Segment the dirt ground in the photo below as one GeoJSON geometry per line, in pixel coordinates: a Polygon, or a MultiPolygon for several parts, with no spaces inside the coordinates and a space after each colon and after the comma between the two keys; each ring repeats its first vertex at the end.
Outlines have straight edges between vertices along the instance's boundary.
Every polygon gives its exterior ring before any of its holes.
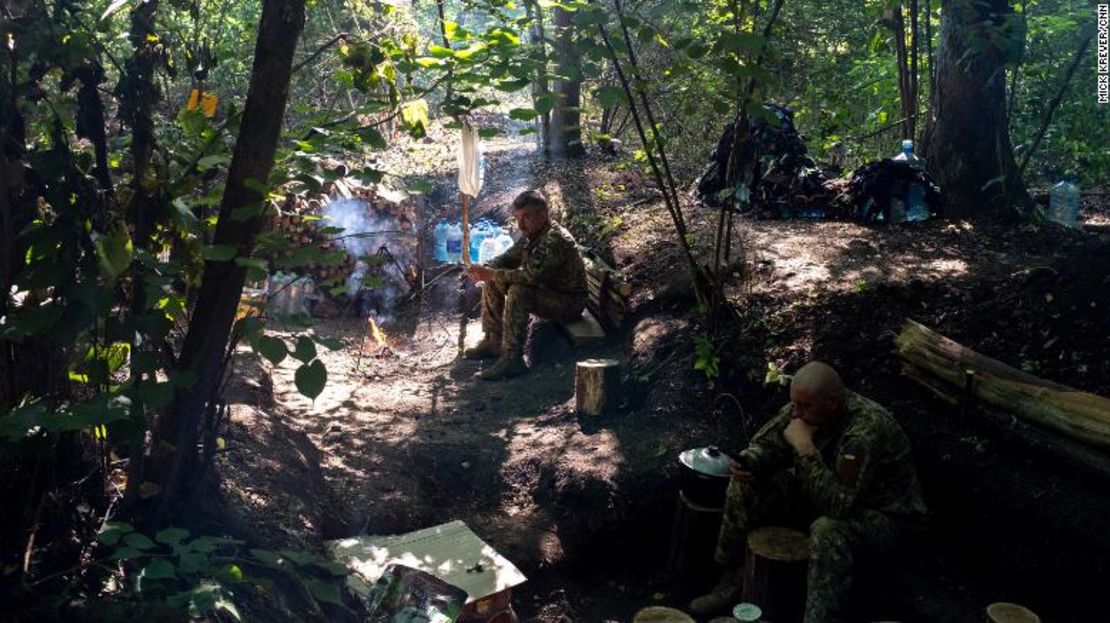
{"type": "MultiPolygon", "coordinates": [[[[497,176],[477,210],[495,211],[528,185],[544,186],[576,233],[593,242],[636,286],[628,325],[595,348],[574,350],[550,324],[534,326],[530,375],[493,384],[474,379],[482,364],[458,359],[457,274],[447,274],[423,295],[400,303],[385,326],[391,353],[379,359],[368,342],[365,320],[350,317],[317,322],[315,332],[343,340],[344,348],[321,355],[328,369],[328,388],[312,403],[296,392],[290,362],[270,369],[243,353],[228,399],[233,403],[229,447],[219,465],[232,522],[270,546],[320,547],[324,540],[362,534],[393,534],[461,518],[531,578],[514,593],[514,606],[524,622],[628,621],[639,608],[656,604],[683,606],[692,591],[663,573],[678,483],[677,453],[691,446],[738,443],[742,419],[760,420],[786,399],[784,389],[761,383],[769,363],[789,372],[814,357],[837,365],[851,387],[889,406],[911,436],[933,518],[930,529],[878,572],[864,573],[857,587],[867,620],[979,622],[986,603],[1017,600],[1039,611],[1046,621],[1099,621],[1110,543],[1102,528],[1110,511],[1105,483],[1004,439],[969,413],[962,416],[899,375],[892,342],[905,317],[917,319],[976,350],[1049,379],[1103,395],[1110,395],[1110,226],[1098,205],[1087,212],[1088,232],[1029,225],[1007,228],[941,221],[885,228],[833,222],[761,221],[739,223],[734,270],[747,277],[731,294],[739,311],[721,348],[721,377],[711,381],[693,370],[693,336],[700,330],[666,212],[640,176],[595,159],[557,170],[531,157],[525,146],[508,145],[487,155],[497,176]],[[621,359],[627,396],[618,413],[595,420],[574,414],[573,362],[594,355],[621,359]]],[[[710,231],[716,214],[692,207],[686,214],[695,231],[710,231]]],[[[480,338],[480,326],[472,320],[465,329],[468,343],[480,338]]]]}

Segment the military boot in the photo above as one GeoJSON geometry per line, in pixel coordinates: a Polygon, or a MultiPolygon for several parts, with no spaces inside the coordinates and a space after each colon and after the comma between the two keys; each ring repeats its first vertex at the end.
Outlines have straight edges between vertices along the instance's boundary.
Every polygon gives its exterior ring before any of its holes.
{"type": "Polygon", "coordinates": [[[514,377],[525,373],[529,370],[522,358],[518,355],[514,356],[503,356],[496,362],[488,368],[484,370],[477,375],[481,380],[499,380],[514,377]]]}
{"type": "Polygon", "coordinates": [[[475,346],[464,351],[464,357],[467,359],[490,359],[500,357],[501,351],[501,337],[498,335],[486,334],[482,340],[475,346]]]}
{"type": "Polygon", "coordinates": [[[709,593],[691,601],[688,607],[691,614],[700,617],[709,617],[726,612],[739,599],[741,592],[741,574],[737,571],[726,571],[718,582],[709,593]]]}

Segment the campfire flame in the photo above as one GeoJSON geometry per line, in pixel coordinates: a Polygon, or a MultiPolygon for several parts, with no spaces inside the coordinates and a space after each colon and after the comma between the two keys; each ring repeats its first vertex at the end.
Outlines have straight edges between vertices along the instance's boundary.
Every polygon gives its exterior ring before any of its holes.
{"type": "Polygon", "coordinates": [[[379,327],[373,318],[369,318],[368,321],[369,334],[374,340],[377,348],[387,348],[388,346],[386,336],[382,330],[379,327]]]}

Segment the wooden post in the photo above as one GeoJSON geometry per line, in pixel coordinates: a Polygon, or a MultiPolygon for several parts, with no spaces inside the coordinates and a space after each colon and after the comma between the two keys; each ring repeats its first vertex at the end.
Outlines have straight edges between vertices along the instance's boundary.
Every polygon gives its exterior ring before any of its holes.
{"type": "Polygon", "coordinates": [[[803,615],[806,593],[806,576],[809,553],[808,537],[802,532],[788,528],[770,526],[753,530],[748,534],[746,559],[743,575],[742,601],[753,603],[761,607],[770,621],[800,621],[803,615]]]}
{"type": "Polygon", "coordinates": [[[615,408],[620,400],[619,360],[611,359],[590,359],[577,362],[575,373],[575,387],[577,412],[588,415],[598,416],[615,408]]]}
{"type": "Polygon", "coordinates": [[[462,204],[462,254],[461,261],[464,266],[469,266],[471,263],[469,248],[469,242],[470,238],[468,213],[470,197],[466,194],[461,194],[462,204]]]}

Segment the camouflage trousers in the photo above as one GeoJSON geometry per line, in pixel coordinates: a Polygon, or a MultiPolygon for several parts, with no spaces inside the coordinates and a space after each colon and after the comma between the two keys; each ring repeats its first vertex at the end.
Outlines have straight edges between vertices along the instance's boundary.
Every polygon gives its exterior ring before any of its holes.
{"type": "Polygon", "coordinates": [[[797,480],[785,472],[764,482],[744,484],[734,479],[729,483],[715,559],[728,569],[738,568],[745,561],[747,532],[751,529],[765,525],[808,526],[810,553],[807,576],[807,593],[804,623],[838,623],[843,621],[851,585],[853,566],[859,557],[879,556],[893,548],[901,531],[898,523],[879,511],[863,510],[841,518],[822,516],[808,503],[797,480]]]}
{"type": "Polygon", "coordinates": [[[512,284],[505,288],[491,282],[485,282],[482,298],[482,326],[487,335],[500,336],[502,353],[507,356],[521,356],[527,338],[531,315],[561,322],[569,322],[578,318],[585,306],[585,297],[565,294],[548,289],[512,284]]]}

